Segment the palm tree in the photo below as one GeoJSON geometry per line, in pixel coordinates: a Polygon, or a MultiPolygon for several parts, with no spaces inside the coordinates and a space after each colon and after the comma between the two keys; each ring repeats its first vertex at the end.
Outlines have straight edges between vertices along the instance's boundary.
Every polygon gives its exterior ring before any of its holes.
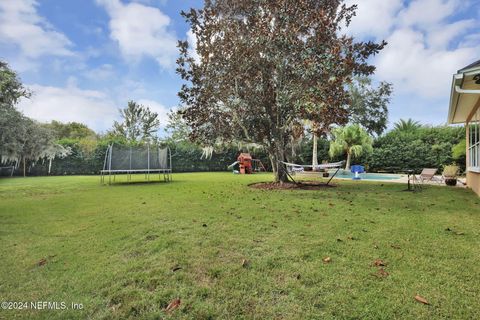
{"type": "Polygon", "coordinates": [[[306,125],[311,127],[310,128],[312,133],[313,142],[312,155],[312,167],[315,172],[317,165],[318,167],[318,136],[319,126],[315,121],[309,120],[305,120],[306,125]]]}
{"type": "Polygon", "coordinates": [[[421,128],[421,124],[417,121],[414,120],[410,118],[406,120],[402,119],[401,119],[397,122],[394,125],[394,129],[395,131],[406,132],[411,132],[415,131],[420,128],[421,128]]]}
{"type": "Polygon", "coordinates": [[[321,124],[313,120],[304,120],[304,124],[309,127],[312,134],[313,145],[312,150],[312,165],[313,171],[319,170],[317,168],[318,164],[318,139],[323,136],[329,133],[329,127],[321,124]]]}
{"type": "Polygon", "coordinates": [[[334,138],[330,145],[329,153],[331,157],[347,153],[347,161],[345,169],[349,171],[352,157],[360,157],[363,153],[372,151],[373,140],[363,128],[357,124],[347,126],[336,128],[332,130],[334,138]]]}

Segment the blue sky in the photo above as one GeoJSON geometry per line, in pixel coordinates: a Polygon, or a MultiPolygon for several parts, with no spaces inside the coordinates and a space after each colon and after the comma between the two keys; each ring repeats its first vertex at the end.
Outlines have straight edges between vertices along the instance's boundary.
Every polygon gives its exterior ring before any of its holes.
{"type": "MultiPolygon", "coordinates": [[[[167,111],[178,104],[177,92],[182,82],[175,73],[176,39],[191,39],[188,26],[178,12],[202,5],[202,0],[141,0],[137,1],[117,0],[0,0],[0,58],[7,61],[20,75],[22,79],[34,92],[33,98],[20,102],[19,108],[27,115],[41,121],[57,120],[84,122],[97,131],[106,131],[118,117],[118,109],[132,99],[149,106],[160,115],[164,126],[167,111]]],[[[395,92],[390,108],[390,122],[409,117],[427,124],[441,124],[446,122],[451,76],[455,71],[480,58],[480,0],[415,0],[411,1],[393,0],[346,0],[348,4],[359,3],[357,15],[346,32],[362,40],[387,40],[390,45],[371,61],[377,66],[376,80],[385,80],[393,83],[395,92]]]]}

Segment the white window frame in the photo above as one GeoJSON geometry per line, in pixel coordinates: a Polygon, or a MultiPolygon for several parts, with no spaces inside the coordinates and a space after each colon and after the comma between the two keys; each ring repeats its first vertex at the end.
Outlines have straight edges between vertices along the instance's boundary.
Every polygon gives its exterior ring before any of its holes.
{"type": "Polygon", "coordinates": [[[479,124],[480,116],[480,108],[472,118],[470,122],[468,123],[469,127],[469,135],[468,154],[467,165],[468,171],[480,173],[480,127],[479,129],[480,123],[479,124]]]}

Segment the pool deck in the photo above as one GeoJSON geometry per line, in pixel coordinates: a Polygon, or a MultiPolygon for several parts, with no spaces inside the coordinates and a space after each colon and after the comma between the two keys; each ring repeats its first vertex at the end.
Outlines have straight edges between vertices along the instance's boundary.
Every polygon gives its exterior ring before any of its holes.
{"type": "MultiPolygon", "coordinates": [[[[357,181],[367,181],[387,183],[393,183],[408,184],[408,176],[405,174],[395,175],[397,174],[383,174],[386,176],[400,176],[396,179],[365,179],[363,180],[361,179],[357,181]]],[[[437,181],[427,181],[420,184],[427,185],[446,186],[445,182],[440,182],[442,177],[441,175],[436,175],[435,177],[437,181]]],[[[302,177],[316,177],[321,176],[322,172],[302,172],[295,175],[302,177]]],[[[457,187],[466,187],[465,178],[458,178],[457,187]]],[[[338,175],[332,180],[338,179],[341,180],[352,180],[352,177],[342,177],[338,175]]],[[[378,173],[378,175],[383,175],[382,173],[378,173]]]]}

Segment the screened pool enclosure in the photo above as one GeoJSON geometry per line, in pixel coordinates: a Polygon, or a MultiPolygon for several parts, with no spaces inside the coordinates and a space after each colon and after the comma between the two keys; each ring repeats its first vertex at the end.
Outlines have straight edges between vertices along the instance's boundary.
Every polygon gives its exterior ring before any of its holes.
{"type": "Polygon", "coordinates": [[[122,146],[111,144],[107,149],[104,161],[103,171],[101,169],[101,182],[105,183],[107,177],[109,184],[116,181],[116,175],[123,174],[127,176],[127,181],[132,181],[132,174],[144,174],[146,180],[155,179],[158,173],[158,179],[161,180],[163,175],[163,180],[167,182],[172,180],[172,176],[171,153],[169,148],[161,148],[152,145],[136,146],[122,146]]]}

